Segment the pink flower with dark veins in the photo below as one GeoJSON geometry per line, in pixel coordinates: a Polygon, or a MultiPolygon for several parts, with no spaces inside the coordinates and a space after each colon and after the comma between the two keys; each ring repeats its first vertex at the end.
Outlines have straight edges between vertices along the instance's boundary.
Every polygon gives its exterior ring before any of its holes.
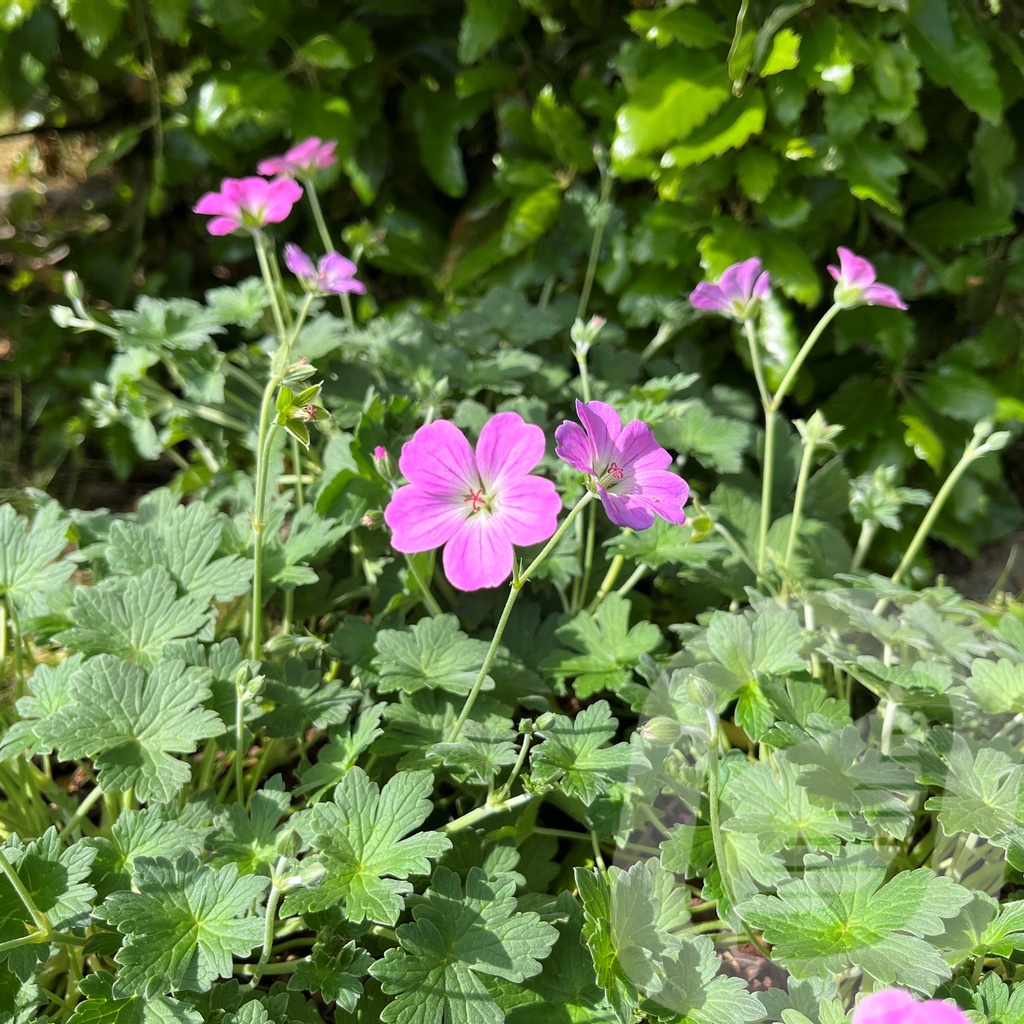
{"type": "Polygon", "coordinates": [[[290,178],[312,178],[318,170],[328,167],[337,162],[334,151],[338,143],[334,140],[323,142],[317,137],[312,137],[292,147],[282,156],[277,156],[265,159],[258,164],[257,169],[259,174],[268,176],[279,175],[290,178]]]}
{"type": "Polygon", "coordinates": [[[270,181],[260,177],[248,177],[241,179],[223,179],[220,192],[210,192],[203,195],[192,209],[195,213],[213,216],[207,228],[212,235],[226,235],[239,230],[255,231],[271,223],[279,223],[287,218],[295,204],[303,195],[301,186],[286,177],[270,181]]]}
{"type": "Polygon", "coordinates": [[[872,263],[866,259],[857,255],[845,247],[838,247],[837,251],[840,261],[839,267],[828,265],[827,270],[837,283],[834,293],[834,302],[845,308],[851,308],[862,305],[879,305],[904,310],[908,308],[894,288],[886,285],[876,283],[876,272],[872,263]]]}
{"type": "Polygon", "coordinates": [[[397,489],[383,514],[396,550],[407,553],[424,552],[444,545],[443,566],[448,580],[458,589],[468,591],[501,585],[513,572],[514,547],[540,543],[553,536],[562,504],[553,482],[531,474],[544,453],[546,441],[541,427],[525,423],[517,413],[505,412],[493,416],[482,429],[475,451],[460,429],[448,421],[436,421],[420,427],[402,449],[398,467],[410,483],[397,489]]]}
{"type": "Polygon", "coordinates": [[[366,286],[354,278],[356,267],[352,261],[335,252],[331,252],[320,258],[318,264],[314,265],[312,259],[296,245],[292,243],[286,243],[284,247],[284,260],[287,267],[312,291],[365,294],[366,286]]]}
{"type": "Polygon", "coordinates": [[[907,991],[889,989],[871,993],[858,1001],[854,1010],[852,1024],[970,1024],[966,1015],[954,1004],[941,1000],[916,1001],[907,991]]]}
{"type": "Polygon", "coordinates": [[[595,480],[598,494],[611,521],[620,526],[640,530],[652,527],[656,515],[673,524],[683,524],[686,518],[683,509],[689,494],[689,487],[685,480],[667,470],[673,458],[656,440],[650,426],[636,419],[623,426],[619,415],[610,405],[597,401],[586,403],[576,400],[576,411],[582,425],[566,420],[555,431],[556,455],[572,466],[595,480]]]}
{"type": "Polygon", "coordinates": [[[731,265],[723,273],[717,283],[705,282],[698,284],[690,296],[690,302],[696,308],[704,311],[715,312],[739,321],[751,319],[756,315],[761,301],[770,288],[770,274],[763,270],[760,258],[754,257],[745,261],[731,265]]]}

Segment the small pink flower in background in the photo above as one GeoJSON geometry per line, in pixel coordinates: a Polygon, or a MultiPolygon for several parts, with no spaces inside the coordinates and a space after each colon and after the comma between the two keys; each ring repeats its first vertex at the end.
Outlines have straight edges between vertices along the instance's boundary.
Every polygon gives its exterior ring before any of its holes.
{"type": "Polygon", "coordinates": [[[739,321],[750,319],[755,316],[761,301],[770,288],[770,274],[763,270],[760,258],[754,257],[732,265],[725,270],[717,283],[704,282],[698,285],[690,295],[690,302],[697,309],[718,313],[739,321]]]}
{"type": "Polygon", "coordinates": [[[940,1000],[917,1001],[908,993],[902,990],[890,989],[872,993],[858,1000],[853,1015],[852,1024],[969,1024],[968,1019],[960,1009],[951,1003],[940,1000]]]}
{"type": "Polygon", "coordinates": [[[292,243],[287,243],[284,247],[284,259],[287,267],[310,289],[324,292],[365,294],[366,286],[354,278],[356,267],[352,261],[335,252],[328,253],[314,266],[312,259],[297,246],[292,243]]]}
{"type": "Polygon", "coordinates": [[[419,428],[403,447],[398,466],[410,483],[397,489],[383,515],[391,530],[393,547],[408,554],[444,546],[443,563],[445,574],[452,585],[463,591],[499,586],[513,571],[514,546],[529,546],[549,539],[555,532],[561,502],[553,482],[530,474],[545,453],[545,436],[539,427],[525,423],[517,413],[507,412],[495,415],[483,426],[475,452],[463,433],[450,421],[436,421],[419,428]]]}
{"type": "Polygon", "coordinates": [[[281,178],[270,181],[260,177],[249,177],[241,179],[223,179],[220,192],[209,192],[202,196],[193,208],[194,213],[214,216],[207,228],[212,235],[226,235],[238,230],[253,231],[271,223],[279,223],[287,218],[293,206],[303,196],[301,186],[289,179],[281,178]]]}
{"type": "Polygon", "coordinates": [[[683,524],[686,518],[683,509],[689,494],[689,486],[683,479],[667,470],[672,461],[670,454],[658,444],[650,427],[642,421],[634,420],[623,426],[619,414],[610,406],[597,400],[585,404],[577,399],[576,408],[582,427],[570,421],[563,422],[555,431],[556,455],[575,468],[595,478],[599,495],[610,520],[615,524],[637,530],[650,528],[656,515],[673,524],[683,524]]]}
{"type": "Polygon", "coordinates": [[[828,265],[827,270],[837,283],[834,294],[834,301],[845,308],[850,308],[865,304],[870,305],[879,305],[904,310],[908,308],[894,288],[886,285],[876,283],[876,274],[874,266],[866,259],[857,255],[845,247],[838,247],[837,251],[840,261],[840,266],[828,265]]]}
{"type": "Polygon", "coordinates": [[[337,140],[323,142],[317,137],[312,137],[292,147],[282,156],[271,157],[260,162],[257,167],[258,173],[267,176],[280,175],[291,178],[312,178],[316,171],[330,166],[337,162],[334,152],[337,145],[337,140]]]}

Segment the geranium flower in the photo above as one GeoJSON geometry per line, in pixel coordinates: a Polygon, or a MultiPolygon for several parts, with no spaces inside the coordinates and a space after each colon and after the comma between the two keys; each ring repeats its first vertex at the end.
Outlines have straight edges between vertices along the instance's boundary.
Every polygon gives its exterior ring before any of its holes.
{"type": "Polygon", "coordinates": [[[893,989],[874,992],[857,1001],[851,1024],[969,1024],[967,1017],[960,1009],[951,1003],[940,1000],[917,1001],[906,991],[893,989]]]}
{"type": "Polygon", "coordinates": [[[530,474],[545,452],[545,436],[539,427],[525,423],[517,413],[507,412],[495,415],[483,426],[475,452],[463,433],[449,421],[436,421],[421,427],[403,447],[398,466],[410,483],[396,490],[383,515],[391,530],[393,547],[404,553],[423,552],[444,545],[443,566],[451,585],[465,591],[498,586],[513,573],[514,546],[527,546],[547,540],[555,531],[561,503],[553,482],[530,474]]]}
{"type": "Polygon", "coordinates": [[[667,470],[672,461],[670,454],[658,444],[650,427],[642,421],[634,420],[623,427],[619,415],[610,405],[597,401],[586,403],[576,400],[576,410],[582,426],[567,420],[555,430],[556,454],[570,465],[595,479],[598,493],[610,520],[615,524],[637,530],[650,528],[656,515],[673,524],[683,524],[686,518],[683,509],[689,494],[689,486],[683,479],[667,470]]]}
{"type": "Polygon", "coordinates": [[[310,290],[337,293],[350,293],[365,294],[367,287],[353,277],[357,268],[352,261],[333,251],[320,258],[315,267],[312,259],[296,245],[292,243],[287,243],[284,247],[284,260],[287,266],[310,290]]]}
{"type": "Polygon", "coordinates": [[[903,310],[908,308],[894,288],[886,285],[876,283],[876,272],[871,262],[844,247],[838,247],[837,251],[840,261],[840,266],[828,265],[827,270],[837,283],[834,293],[834,301],[845,309],[865,304],[870,305],[881,305],[903,310]]]}
{"type": "Polygon", "coordinates": [[[697,309],[718,313],[739,321],[750,319],[756,315],[760,302],[770,287],[770,274],[763,270],[760,258],[754,257],[732,265],[725,270],[717,283],[704,282],[698,285],[690,295],[690,302],[697,309]]]}
{"type": "Polygon", "coordinates": [[[333,153],[337,145],[337,140],[323,142],[317,137],[312,137],[292,147],[282,156],[277,156],[265,159],[258,164],[257,169],[259,174],[270,176],[279,175],[291,178],[312,178],[317,170],[332,166],[337,160],[333,153]]]}
{"type": "Polygon", "coordinates": [[[195,213],[214,216],[207,228],[212,235],[226,235],[237,230],[254,231],[270,223],[278,223],[286,219],[294,205],[302,196],[302,187],[288,178],[280,178],[270,181],[260,177],[248,177],[241,179],[223,179],[220,192],[209,192],[202,196],[192,209],[195,213]]]}

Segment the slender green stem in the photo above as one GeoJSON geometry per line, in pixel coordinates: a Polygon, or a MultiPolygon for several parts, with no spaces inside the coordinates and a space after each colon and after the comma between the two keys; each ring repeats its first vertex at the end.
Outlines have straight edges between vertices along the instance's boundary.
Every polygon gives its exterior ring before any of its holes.
{"type": "Polygon", "coordinates": [[[863,565],[877,532],[878,524],[875,520],[865,520],[862,524],[856,547],[851,564],[851,571],[858,571],[863,565]]]}
{"type": "Polygon", "coordinates": [[[587,490],[560,525],[551,538],[530,565],[520,573],[514,573],[509,595],[477,678],[467,697],[461,712],[446,738],[447,742],[456,742],[465,723],[469,716],[482,688],[498,650],[501,639],[520,591],[538,567],[550,553],[569,527],[580,513],[594,497],[594,493],[587,490]]]}
{"type": "Polygon", "coordinates": [[[237,801],[244,806],[246,799],[244,776],[245,736],[244,714],[247,694],[241,686],[236,683],[236,698],[234,732],[235,747],[234,760],[234,775],[237,801]]]}
{"type": "Polygon", "coordinates": [[[625,556],[620,554],[614,557],[602,581],[594,598],[587,609],[588,613],[593,615],[613,587],[620,573],[625,561],[625,556]]]}
{"type": "Polygon", "coordinates": [[[595,227],[576,316],[579,321],[584,319],[588,307],[605,229],[608,218],[608,208],[611,191],[612,179],[610,174],[604,173],[602,177],[598,205],[595,227]]]}
{"type": "Polygon", "coordinates": [[[257,230],[254,234],[255,249],[261,272],[267,287],[270,298],[272,312],[278,337],[283,344],[287,334],[279,296],[274,275],[271,268],[267,252],[269,242],[261,231],[257,230]]]}
{"type": "Polygon", "coordinates": [[[103,793],[99,786],[95,786],[82,801],[71,818],[58,835],[58,839],[62,840],[68,837],[86,817],[94,804],[102,797],[103,793]]]}
{"type": "Polygon", "coordinates": [[[428,584],[421,576],[416,568],[412,558],[406,554],[405,559],[409,572],[417,586],[420,592],[423,601],[431,616],[436,617],[442,615],[443,611],[430,589],[428,584]]]}
{"type": "Polygon", "coordinates": [[[528,751],[532,742],[532,732],[527,732],[523,737],[523,741],[516,761],[506,782],[497,790],[492,799],[498,801],[507,799],[513,785],[525,763],[528,751]]]}
{"type": "Polygon", "coordinates": [[[802,517],[804,500],[815,448],[815,443],[813,439],[808,437],[805,441],[798,476],[791,523],[783,562],[785,569],[790,569],[802,517]]]}
{"type": "MultiPolygon", "coordinates": [[[[30,915],[36,928],[48,936],[52,928],[47,915],[39,909],[30,893],[21,880],[13,866],[2,851],[0,851],[0,870],[6,877],[30,915]]],[[[45,937],[37,941],[46,941],[45,937]]]]}
{"type": "Polygon", "coordinates": [[[650,567],[644,563],[640,563],[634,570],[624,583],[620,586],[616,592],[618,596],[623,597],[630,592],[645,575],[650,571],[650,567]]]}
{"type": "Polygon", "coordinates": [[[268,963],[272,950],[277,907],[284,891],[278,887],[278,873],[283,863],[283,858],[278,861],[273,874],[266,908],[262,946],[260,956],[254,968],[249,985],[250,989],[256,987],[268,963]]]}
{"type": "Polygon", "coordinates": [[[580,379],[580,388],[583,401],[588,404],[591,400],[591,389],[588,362],[588,350],[584,347],[576,351],[576,359],[579,371],[580,379]]]}
{"type": "Polygon", "coordinates": [[[536,798],[537,794],[531,793],[523,793],[506,800],[500,800],[496,796],[490,801],[482,806],[475,808],[467,813],[440,827],[439,831],[446,833],[456,832],[471,826],[491,816],[513,810],[526,804],[536,798]]]}
{"type": "Polygon", "coordinates": [[[596,506],[592,505],[587,514],[585,529],[585,539],[582,576],[577,579],[579,584],[577,593],[570,609],[575,612],[585,601],[590,588],[590,584],[593,567],[597,525],[596,506]]]}
{"type": "Polygon", "coordinates": [[[7,610],[6,599],[0,601],[0,683],[6,678],[7,644],[7,610]]]}
{"type": "Polygon", "coordinates": [[[756,333],[755,321],[746,318],[743,323],[744,333],[748,343],[751,361],[756,383],[763,407],[767,408],[771,401],[771,395],[765,381],[761,352],[756,333]]]}
{"type": "MultiPolygon", "coordinates": [[[[259,971],[260,975],[274,975],[295,973],[297,966],[309,958],[304,958],[300,960],[288,960],[280,963],[266,964],[259,971]]],[[[232,969],[233,974],[250,977],[255,974],[259,965],[245,964],[235,964],[232,969]]]]}
{"type": "Polygon", "coordinates": [[[26,682],[22,657],[22,638],[17,615],[9,597],[5,596],[3,600],[9,625],[11,637],[11,652],[13,656],[13,668],[15,680],[15,699],[19,699],[24,696],[26,682]]]}
{"type": "Polygon", "coordinates": [[[295,504],[297,510],[301,510],[305,505],[305,492],[303,480],[301,457],[302,448],[297,438],[291,435],[291,456],[293,464],[295,468],[294,478],[295,486],[295,504]]]}
{"type": "Polygon", "coordinates": [[[879,749],[881,753],[886,755],[890,753],[896,713],[899,706],[897,702],[887,698],[883,717],[880,736],[879,749]]]}
{"type": "Polygon", "coordinates": [[[787,370],[771,402],[772,411],[777,411],[789,390],[797,374],[826,327],[843,307],[834,303],[824,314],[812,330],[790,366],[787,370]]]}
{"type": "MultiPolygon", "coordinates": [[[[315,187],[312,181],[308,180],[305,183],[306,192],[317,229],[326,253],[335,250],[326,223],[315,187]]],[[[343,291],[340,296],[345,318],[350,327],[356,327],[355,318],[350,296],[343,291]]]]}
{"type": "Polygon", "coordinates": [[[771,520],[771,507],[773,484],[775,434],[777,417],[774,408],[768,406],[765,412],[765,427],[762,472],[762,491],[759,523],[756,568],[759,579],[763,578],[767,555],[767,536],[771,520]]]}

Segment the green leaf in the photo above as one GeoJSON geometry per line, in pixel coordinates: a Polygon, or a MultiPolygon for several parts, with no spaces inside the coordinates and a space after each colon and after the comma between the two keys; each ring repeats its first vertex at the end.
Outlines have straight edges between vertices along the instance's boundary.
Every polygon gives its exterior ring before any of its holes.
{"type": "Polygon", "coordinates": [[[756,682],[760,674],[781,675],[798,671],[805,666],[801,652],[803,641],[800,625],[793,611],[769,607],[755,616],[715,611],[708,626],[706,641],[712,655],[731,675],[735,684],[756,682]]]}
{"type": "Polygon", "coordinates": [[[533,125],[541,135],[547,139],[561,165],[567,169],[586,172],[594,167],[594,159],[592,147],[586,136],[584,122],[572,108],[559,104],[552,85],[545,85],[535,98],[531,117],[533,125]]]}
{"type": "Polygon", "coordinates": [[[162,501],[151,494],[143,502],[135,519],[117,521],[111,526],[105,556],[112,572],[133,577],[153,567],[164,567],[184,591],[206,604],[212,600],[227,601],[246,592],[251,582],[251,563],[235,554],[215,559],[227,519],[200,501],[183,506],[162,501]]]}
{"type": "Polygon", "coordinates": [[[714,540],[694,541],[695,527],[692,519],[682,526],[672,524],[657,517],[650,528],[640,531],[625,531],[605,544],[613,553],[657,569],[669,563],[689,564],[693,563],[702,564],[707,556],[707,552],[715,549],[714,540]]]}
{"type": "Polygon", "coordinates": [[[661,631],[653,623],[641,622],[630,628],[631,602],[617,594],[609,594],[595,614],[580,612],[570,621],[556,630],[556,638],[569,649],[555,650],[541,665],[561,678],[575,677],[574,689],[578,697],[585,698],[603,689],[613,690],[632,679],[633,668],[639,657],[656,649],[662,642],[661,631]]]}
{"type": "Polygon", "coordinates": [[[588,806],[613,783],[627,781],[631,776],[649,768],[649,763],[644,755],[627,743],[604,746],[617,732],[617,722],[612,716],[607,701],[601,700],[580,712],[575,719],[549,712],[541,716],[536,723],[536,732],[543,737],[543,742],[531,750],[531,784],[544,788],[557,784],[567,795],[579,797],[588,806]]]}
{"type": "Polygon", "coordinates": [[[664,149],[672,143],[685,138],[725,103],[731,94],[729,79],[720,57],[714,53],[685,49],[674,45],[655,52],[644,44],[635,43],[627,47],[620,59],[620,68],[627,87],[628,100],[618,111],[612,153],[614,161],[625,161],[664,149]]]}
{"type": "Polygon", "coordinates": [[[8,504],[0,505],[0,597],[13,600],[17,608],[28,608],[39,598],[57,589],[65,583],[74,571],[74,563],[67,561],[57,562],[67,543],[68,523],[56,503],[48,503],[39,510],[31,524],[8,504]]]}
{"type": "Polygon", "coordinates": [[[912,49],[927,73],[938,85],[949,87],[968,107],[994,125],[1002,119],[1004,102],[989,48],[976,27],[969,23],[969,19],[944,0],[922,0],[915,8],[904,28],[912,49]]]}
{"type": "Polygon", "coordinates": [[[79,987],[84,1000],[77,1005],[68,1024],[202,1024],[202,1016],[197,1010],[166,996],[158,996],[145,999],[135,995],[119,998],[113,996],[114,977],[105,970],[84,977],[79,987]]]}
{"type": "Polygon", "coordinates": [[[52,717],[45,730],[66,761],[90,756],[96,763],[99,783],[105,792],[122,792],[132,789],[140,800],[170,801],[191,777],[191,766],[169,755],[173,753],[192,754],[202,740],[222,733],[225,727],[217,714],[200,706],[210,696],[209,671],[187,667],[180,661],[160,661],[148,673],[137,664],[108,655],[100,655],[87,661],[75,674],[70,685],[71,702],[52,717]]]}
{"type": "Polygon", "coordinates": [[[761,77],[766,77],[796,68],[799,63],[799,49],[801,41],[801,36],[789,28],[784,28],[773,36],[770,49],[761,66],[759,73],[761,77]]]}
{"type": "Polygon", "coordinates": [[[119,28],[127,5],[127,0],[55,0],[55,5],[61,16],[80,39],[87,53],[94,58],[101,55],[119,28]]]}
{"type": "MultiPolygon", "coordinates": [[[[24,845],[16,835],[9,836],[0,848],[39,911],[46,915],[51,927],[59,931],[79,930],[88,925],[90,904],[95,894],[93,887],[85,883],[96,852],[80,843],[63,850],[55,828],[51,827],[38,839],[24,845]]],[[[20,939],[35,930],[35,925],[24,903],[5,875],[0,875],[0,944],[20,939]]],[[[0,953],[0,963],[5,962],[23,981],[32,976],[38,963],[48,959],[51,947],[44,943],[18,946],[0,953]]]]}
{"type": "Polygon", "coordinates": [[[76,587],[71,613],[75,625],[57,634],[56,639],[68,647],[89,654],[108,653],[135,659],[145,665],[153,664],[160,657],[164,643],[198,634],[211,620],[208,604],[191,595],[179,598],[175,584],[164,568],[156,567],[130,578],[110,577],[91,587],[76,587]]]}
{"type": "Polygon", "coordinates": [[[879,826],[891,836],[902,839],[913,816],[907,805],[906,796],[917,788],[912,774],[893,759],[867,747],[856,727],[852,725],[790,748],[788,752],[789,761],[803,768],[798,781],[807,791],[813,801],[836,807],[849,813],[860,813],[871,823],[879,826]]]}
{"type": "Polygon", "coordinates": [[[658,436],[666,445],[694,458],[701,464],[722,473],[735,473],[741,471],[744,457],[750,445],[751,431],[749,424],[735,418],[715,415],[705,402],[698,400],[686,405],[679,415],[658,424],[658,436]]]}
{"type": "Polygon", "coordinates": [[[730,99],[703,124],[698,127],[686,137],[685,141],[668,148],[661,161],[662,167],[681,169],[700,163],[733,149],[738,149],[753,136],[760,135],[764,128],[766,112],[766,106],[763,93],[758,90],[749,90],[740,98],[730,99]]]}
{"type": "Polygon", "coordinates": [[[755,145],[748,145],[743,148],[737,156],[736,171],[738,184],[749,199],[759,203],[767,198],[778,178],[780,167],[779,159],[766,150],[755,145]]]}
{"type": "Polygon", "coordinates": [[[914,451],[915,456],[927,463],[936,473],[940,473],[944,459],[944,447],[939,437],[929,424],[919,417],[910,414],[898,417],[906,427],[904,434],[904,440],[914,451]]]}
{"type": "Polygon", "coordinates": [[[252,328],[259,322],[270,305],[270,296],[265,284],[260,278],[250,277],[234,286],[227,286],[209,290],[205,294],[205,300],[208,308],[222,324],[252,328]]]}
{"type": "Polygon", "coordinates": [[[294,791],[299,794],[311,789],[315,799],[326,789],[335,786],[355,764],[359,756],[368,749],[375,739],[383,735],[384,731],[380,726],[382,714],[387,705],[380,703],[364,709],[355,721],[343,726],[330,729],[328,742],[317,750],[317,763],[300,769],[299,776],[303,783],[294,791]]]}
{"type": "Polygon", "coordinates": [[[53,752],[53,742],[48,742],[47,725],[50,718],[71,702],[70,685],[73,677],[83,663],[84,655],[76,654],[62,660],[55,666],[42,664],[35,669],[29,681],[30,695],[19,698],[16,705],[21,720],[12,724],[0,741],[0,760],[17,755],[27,749],[33,754],[48,754],[53,752]]]}
{"type": "Polygon", "coordinates": [[[839,147],[843,161],[840,173],[849,181],[851,194],[862,200],[872,200],[898,216],[902,214],[900,179],[907,170],[907,165],[890,142],[881,139],[872,133],[868,132],[860,135],[850,144],[839,147]]]}
{"type": "Polygon", "coordinates": [[[161,34],[169,40],[174,40],[183,32],[191,6],[189,0],[150,0],[149,11],[161,34]]]}
{"type": "Polygon", "coordinates": [[[476,63],[499,41],[508,33],[518,12],[518,7],[514,0],[466,0],[466,10],[459,29],[458,48],[458,60],[463,65],[476,63]]]}
{"type": "Polygon", "coordinates": [[[194,350],[212,341],[213,336],[224,333],[224,329],[215,313],[193,300],[181,298],[173,299],[159,299],[143,295],[138,298],[134,311],[117,310],[110,314],[121,331],[118,343],[120,349],[143,347],[163,351],[194,350]]]}
{"type": "Polygon", "coordinates": [[[872,834],[865,823],[844,812],[838,813],[831,808],[812,803],[807,792],[798,782],[797,770],[781,750],[774,755],[772,762],[756,762],[733,783],[725,787],[726,798],[735,813],[721,824],[724,831],[756,834],[765,853],[806,848],[817,851],[833,852],[838,849],[840,839],[870,838],[872,834]]]}
{"type": "Polygon", "coordinates": [[[112,991],[118,999],[133,993],[147,999],[172,990],[205,992],[218,978],[231,977],[233,956],[245,957],[262,941],[263,921],[251,913],[253,903],[264,895],[269,879],[256,876],[238,877],[238,869],[231,864],[219,869],[200,864],[194,855],[187,853],[174,862],[164,858],[138,858],[132,882],[136,891],[118,891],[109,896],[96,915],[119,929],[126,939],[115,960],[122,966],[112,991]]]}
{"type": "Polygon", "coordinates": [[[659,908],[650,867],[647,862],[636,862],[628,871],[612,866],[607,871],[575,869],[575,879],[585,914],[582,936],[592,956],[599,986],[603,989],[621,1024],[631,1024],[642,995],[656,995],[663,987],[666,956],[676,945],[659,921],[659,908]]]}
{"type": "MultiPolygon", "coordinates": [[[[437,689],[464,695],[470,691],[482,666],[488,647],[486,642],[468,638],[459,628],[459,620],[455,615],[448,614],[437,617],[421,619],[410,631],[382,630],[377,634],[375,648],[378,653],[371,664],[379,676],[377,690],[382,693],[397,691],[412,693],[424,688],[437,689]]],[[[493,689],[493,680],[488,675],[483,688],[493,689]]]]}
{"type": "Polygon", "coordinates": [[[962,249],[977,243],[1009,234],[1013,231],[1013,220],[1005,211],[975,205],[963,200],[952,199],[937,202],[924,207],[916,212],[909,225],[908,234],[923,245],[939,249],[962,249]]]}
{"type": "Polygon", "coordinates": [[[510,255],[520,252],[548,232],[557,219],[562,207],[562,187],[556,182],[551,182],[516,198],[509,211],[501,237],[501,248],[503,253],[510,255]]]}
{"type": "Polygon", "coordinates": [[[270,874],[278,855],[275,844],[279,824],[289,809],[290,799],[286,792],[280,775],[275,775],[253,794],[249,802],[248,810],[237,803],[222,808],[215,819],[214,826],[208,845],[213,853],[213,864],[232,862],[239,866],[243,874],[270,874]]]}
{"type": "Polygon", "coordinates": [[[955,917],[972,898],[972,893],[947,877],[938,877],[928,868],[902,871],[885,884],[886,867],[871,847],[844,847],[834,859],[808,854],[804,859],[804,876],[780,885],[776,896],[757,895],[738,908],[746,921],[762,930],[780,963],[798,977],[837,973],[857,966],[882,985],[900,985],[930,995],[937,983],[951,974],[939,953],[924,937],[938,935],[944,930],[944,919],[955,917]]]}
{"type": "Polygon", "coordinates": [[[490,722],[486,723],[472,720],[466,721],[462,728],[458,741],[453,743],[445,742],[437,744],[430,749],[429,755],[452,770],[456,777],[471,784],[486,785],[493,781],[502,768],[514,764],[517,758],[516,733],[509,721],[502,721],[496,729],[490,722]]]}
{"type": "Polygon", "coordinates": [[[957,917],[947,921],[941,944],[945,951],[945,960],[953,967],[969,957],[1001,956],[1009,959],[1018,950],[1024,949],[1024,901],[1015,901],[1002,906],[985,892],[975,891],[973,902],[966,906],[957,917]]]}
{"type": "Polygon", "coordinates": [[[150,807],[138,811],[123,810],[110,828],[110,835],[84,839],[85,845],[93,846],[97,852],[91,878],[101,899],[115,890],[131,889],[131,877],[136,859],[140,857],[163,857],[173,860],[187,851],[198,852],[202,845],[201,832],[174,820],[168,820],[162,813],[162,808],[150,807]]]}
{"type": "Polygon", "coordinates": [[[344,903],[347,919],[355,923],[366,919],[394,926],[405,905],[405,898],[412,890],[409,875],[425,875],[431,871],[431,862],[451,847],[450,839],[436,832],[421,832],[408,836],[430,815],[433,778],[428,771],[400,772],[390,778],[382,790],[358,767],[351,769],[335,789],[332,801],[319,804],[291,820],[317,851],[311,860],[327,869],[325,879],[317,889],[292,892],[285,898],[284,913],[326,909],[344,903]]]}
{"type": "Polygon", "coordinates": [[[416,134],[422,163],[432,181],[447,195],[459,198],[467,191],[467,177],[458,140],[459,133],[475,124],[482,111],[490,106],[491,97],[485,93],[459,98],[446,91],[433,92],[426,85],[417,85],[404,91],[404,102],[408,116],[416,134]]]}
{"type": "Polygon", "coordinates": [[[997,661],[993,661],[987,658],[977,658],[971,664],[971,675],[967,681],[967,686],[975,693],[982,708],[988,712],[1017,714],[1024,713],[1024,665],[1002,658],[997,661]]]}
{"type": "Polygon", "coordinates": [[[294,972],[288,979],[288,988],[302,992],[320,992],[326,1001],[336,1003],[343,1010],[351,1014],[354,1010],[363,991],[362,980],[374,960],[366,951],[349,940],[335,956],[322,949],[316,949],[311,958],[299,962],[294,972]]]}
{"type": "Polygon", "coordinates": [[[470,869],[463,892],[458,876],[444,867],[435,870],[430,888],[413,910],[413,922],[397,928],[399,948],[391,948],[369,969],[386,994],[397,997],[382,1011],[381,1019],[389,1024],[433,1024],[443,1020],[458,1024],[500,1024],[506,1019],[483,979],[490,977],[518,983],[538,974],[559,933],[534,912],[518,913],[514,879],[505,876],[490,880],[477,866],[470,869]]]}

